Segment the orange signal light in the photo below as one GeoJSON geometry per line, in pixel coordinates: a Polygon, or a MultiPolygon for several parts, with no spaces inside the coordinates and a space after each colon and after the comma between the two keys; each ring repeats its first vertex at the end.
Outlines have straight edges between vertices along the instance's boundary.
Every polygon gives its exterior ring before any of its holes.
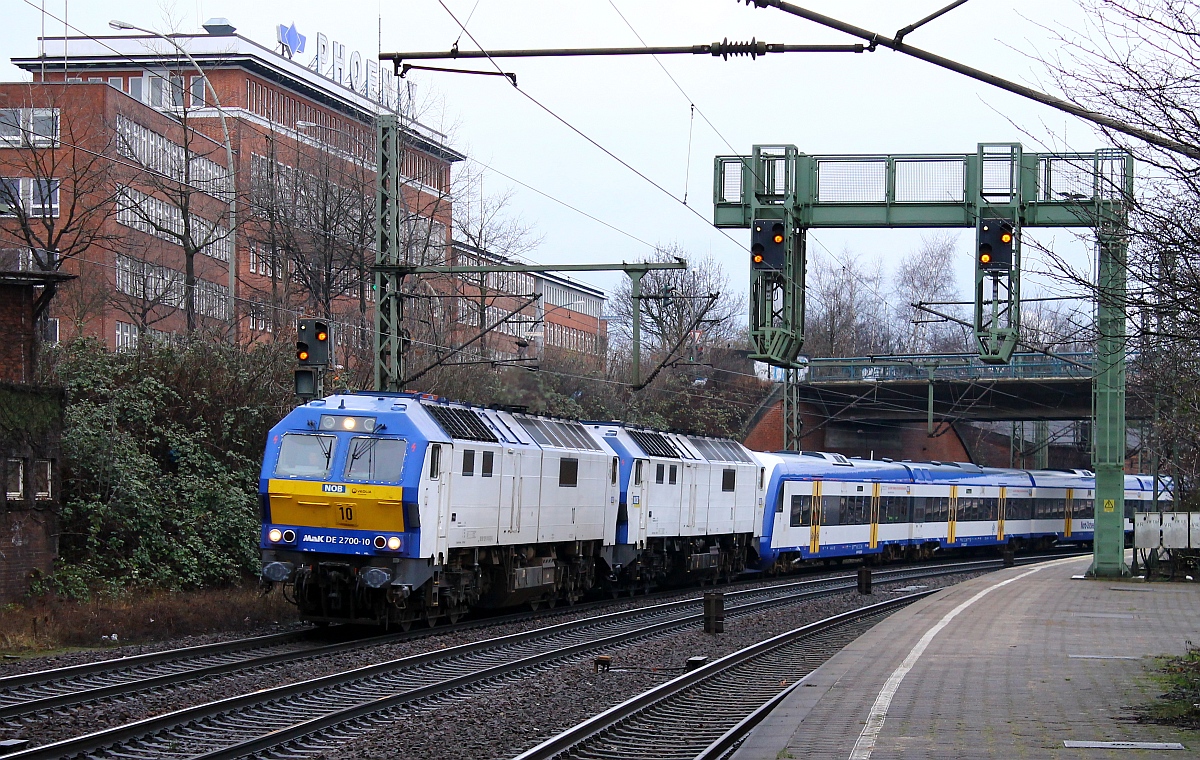
{"type": "Polygon", "coordinates": [[[758,264],[763,262],[763,256],[757,253],[753,255],[753,263],[758,264]]]}
{"type": "Polygon", "coordinates": [[[1001,235],[1001,241],[1006,244],[1012,242],[1012,234],[1006,232],[1001,235]]]}
{"type": "Polygon", "coordinates": [[[298,352],[297,356],[300,361],[306,361],[309,357],[309,351],[303,351],[298,352]]]}
{"type": "Polygon", "coordinates": [[[991,259],[991,255],[987,253],[980,254],[980,259],[981,263],[986,264],[990,263],[991,259]]]}
{"type": "Polygon", "coordinates": [[[784,242],[784,236],[781,234],[776,234],[773,238],[773,242],[776,244],[780,244],[784,242]]]}
{"type": "Polygon", "coordinates": [[[327,338],[327,333],[323,331],[317,333],[316,338],[319,341],[325,341],[327,338]]]}

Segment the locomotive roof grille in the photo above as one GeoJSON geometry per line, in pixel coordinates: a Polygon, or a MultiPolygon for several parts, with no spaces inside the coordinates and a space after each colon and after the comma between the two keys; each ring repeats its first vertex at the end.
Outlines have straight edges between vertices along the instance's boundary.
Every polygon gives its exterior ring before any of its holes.
{"type": "Polygon", "coordinates": [[[457,439],[496,443],[498,440],[494,433],[482,422],[476,413],[471,410],[438,405],[432,405],[426,404],[425,407],[448,435],[453,439],[457,439]]]}
{"type": "Polygon", "coordinates": [[[688,436],[688,440],[696,447],[705,458],[711,461],[742,462],[748,463],[752,461],[735,442],[725,440],[709,439],[688,436]]]}
{"type": "Polygon", "coordinates": [[[537,443],[543,446],[571,449],[584,449],[596,451],[601,450],[582,425],[576,422],[540,419],[529,417],[515,416],[516,420],[537,443]]]}
{"type": "Polygon", "coordinates": [[[628,430],[629,435],[633,438],[647,455],[665,458],[682,459],[681,455],[671,441],[661,434],[652,432],[635,430],[628,430]]]}

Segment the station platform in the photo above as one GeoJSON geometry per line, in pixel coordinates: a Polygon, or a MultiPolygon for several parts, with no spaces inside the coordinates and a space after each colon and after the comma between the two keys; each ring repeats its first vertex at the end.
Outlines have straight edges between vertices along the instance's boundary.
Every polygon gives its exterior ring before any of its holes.
{"type": "Polygon", "coordinates": [[[1135,721],[1135,707],[1149,703],[1164,690],[1152,677],[1155,656],[1184,653],[1188,640],[1200,645],[1200,585],[1072,579],[1088,570],[1090,556],[1007,569],[952,586],[891,615],[812,673],[746,738],[732,760],[891,760],[899,758],[1064,758],[1079,760],[1154,757],[1200,757],[1200,733],[1135,721]],[[1170,744],[1157,748],[1070,746],[1106,742],[1170,744]]]}

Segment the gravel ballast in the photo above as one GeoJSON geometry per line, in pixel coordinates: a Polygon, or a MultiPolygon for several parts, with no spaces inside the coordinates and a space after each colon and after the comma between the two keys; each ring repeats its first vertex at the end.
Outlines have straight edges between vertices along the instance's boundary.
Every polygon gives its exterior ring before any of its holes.
{"type": "MultiPolygon", "coordinates": [[[[327,757],[341,759],[373,757],[507,757],[585,718],[682,672],[686,657],[701,655],[716,658],[773,635],[834,614],[888,598],[887,587],[917,584],[934,588],[973,577],[979,573],[876,585],[876,594],[866,597],[844,592],[727,620],[725,635],[711,637],[691,629],[614,649],[612,670],[606,674],[592,674],[591,657],[542,670],[518,682],[505,680],[502,685],[456,700],[453,705],[400,720],[394,729],[365,734],[348,747],[333,750],[327,757]],[[412,730],[417,720],[422,730],[412,730]]],[[[29,738],[39,745],[203,703],[400,658],[585,617],[679,599],[698,599],[699,590],[689,589],[667,597],[616,600],[602,610],[559,610],[525,621],[490,624],[464,630],[433,630],[421,638],[197,681],[172,688],[68,708],[53,714],[34,715],[0,728],[0,738],[29,738]]],[[[164,643],[164,649],[185,645],[178,641],[164,643]]],[[[771,585],[777,580],[749,585],[771,585]]],[[[59,660],[50,667],[68,664],[59,660]]]]}

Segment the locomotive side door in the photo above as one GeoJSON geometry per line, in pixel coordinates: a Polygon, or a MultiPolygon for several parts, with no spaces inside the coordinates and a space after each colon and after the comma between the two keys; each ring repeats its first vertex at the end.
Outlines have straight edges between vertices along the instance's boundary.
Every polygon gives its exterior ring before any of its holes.
{"type": "Polygon", "coordinates": [[[430,443],[427,454],[423,483],[422,503],[430,510],[436,509],[437,539],[436,551],[444,554],[447,549],[447,533],[449,518],[450,491],[448,478],[453,452],[453,445],[446,443],[430,443]]]}
{"type": "Polygon", "coordinates": [[[629,501],[627,505],[630,512],[630,525],[635,526],[637,531],[634,543],[643,542],[646,537],[647,530],[648,492],[648,482],[652,465],[648,459],[638,459],[634,461],[632,480],[627,496],[629,501]]]}

